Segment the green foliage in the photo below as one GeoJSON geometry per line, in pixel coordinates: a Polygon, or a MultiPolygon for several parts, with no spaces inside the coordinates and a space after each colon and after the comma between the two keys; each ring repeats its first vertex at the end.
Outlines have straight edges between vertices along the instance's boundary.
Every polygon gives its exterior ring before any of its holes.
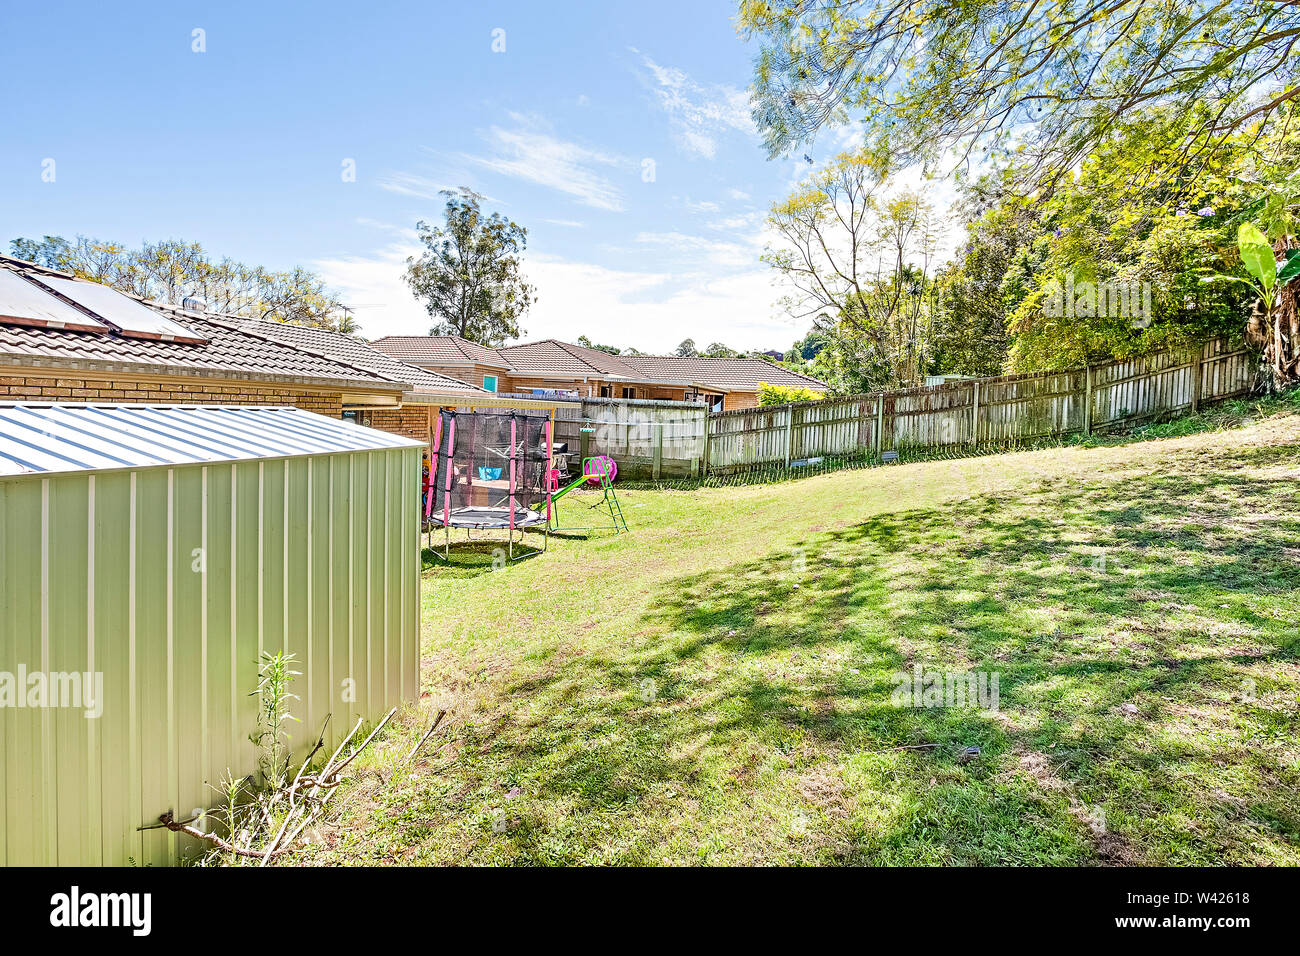
{"type": "Polygon", "coordinates": [[[577,339],[577,344],[584,347],[614,355],[622,354],[622,350],[618,347],[593,343],[586,335],[580,335],[577,339]]]}
{"type": "Polygon", "coordinates": [[[430,335],[456,335],[485,345],[498,346],[523,334],[518,321],[535,300],[535,288],[522,279],[520,254],[526,247],[527,230],[498,213],[485,217],[480,207],[482,196],[466,188],[441,191],[446,198],[444,227],[430,227],[424,220],[416,224],[424,250],[420,257],[408,257],[405,280],[436,323],[430,330],[430,335]]]}
{"type": "Polygon", "coordinates": [[[765,382],[760,382],[758,388],[759,403],[761,406],[778,405],[821,400],[825,394],[805,387],[773,385],[765,382]]]}
{"type": "Polygon", "coordinates": [[[1247,222],[1240,225],[1238,233],[1238,245],[1242,264],[1249,275],[1249,279],[1221,273],[1203,277],[1202,282],[1214,282],[1223,281],[1240,283],[1248,287],[1261,301],[1266,312],[1271,312],[1274,307],[1279,290],[1293,281],[1300,273],[1300,250],[1288,250],[1285,259],[1279,262],[1269,241],[1263,232],[1253,224],[1247,222]]]}
{"type": "Polygon", "coordinates": [[[687,338],[680,343],[675,350],[674,354],[680,357],[695,357],[700,355],[700,354],[693,339],[687,338]]]}
{"type": "Polygon", "coordinates": [[[966,222],[967,240],[953,262],[940,272],[935,281],[937,307],[929,372],[975,375],[995,375],[1003,373],[1010,343],[1006,326],[1007,302],[1023,299],[1033,274],[1027,248],[1040,229],[1039,216],[1030,204],[1000,193],[986,194],[982,192],[995,184],[986,181],[971,188],[966,222]]]}
{"type": "Polygon", "coordinates": [[[258,765],[265,788],[276,792],[285,786],[289,755],[287,743],[289,735],[284,723],[299,720],[289,712],[290,702],[300,699],[288,690],[288,685],[301,673],[291,668],[296,662],[295,654],[273,653],[263,651],[259,662],[258,683],[252,695],[259,698],[257,724],[249,739],[258,749],[258,765]]]}
{"type": "Polygon", "coordinates": [[[825,340],[817,356],[821,371],[813,373],[840,388],[853,391],[915,384],[930,363],[933,310],[932,264],[935,252],[935,225],[932,208],[918,192],[897,187],[889,178],[889,167],[871,152],[861,150],[839,154],[831,164],[802,181],[791,196],[772,205],[767,222],[778,239],[762,257],[776,272],[788,292],[782,303],[792,320],[812,319],[814,331],[825,340]]]}
{"type": "Polygon", "coordinates": [[[999,316],[1006,331],[1006,369],[1016,371],[1058,369],[1187,345],[1202,338],[1241,334],[1253,298],[1244,282],[1202,282],[1209,272],[1233,273],[1243,270],[1235,236],[1242,221],[1253,213],[1283,240],[1296,204],[1275,198],[1295,191],[1294,165],[1300,157],[1300,135],[1289,128],[1244,133],[1204,147],[1176,178],[1158,176],[1176,150],[1167,115],[1157,111],[1118,124],[1104,144],[1091,152],[1074,175],[1047,197],[1026,197],[1013,188],[1015,176],[992,175],[967,186],[967,246],[937,281],[942,293],[935,352],[936,370],[990,373],[999,316]],[[1052,314],[1051,306],[1069,286],[1130,287],[1150,295],[1150,313],[1141,316],[1081,311],[1052,314]]]}
{"type": "Polygon", "coordinates": [[[1047,189],[1066,180],[1079,161],[1105,140],[1113,128],[1155,103],[1165,104],[1168,152],[1162,153],[1155,171],[1163,178],[1177,178],[1204,147],[1273,117],[1298,90],[1291,84],[1300,63],[1300,13],[1294,5],[1256,0],[1150,4],[1135,0],[1103,4],[1070,0],[834,0],[825,2],[739,0],[741,32],[762,43],[753,81],[756,120],[772,156],[809,142],[823,127],[862,117],[867,146],[901,165],[940,160],[953,149],[961,159],[1015,158],[1022,182],[1047,189]]]}
{"type": "Polygon", "coordinates": [[[814,329],[808,332],[803,339],[796,341],[793,347],[799,358],[804,361],[812,361],[829,343],[829,338],[825,333],[814,329]]]}

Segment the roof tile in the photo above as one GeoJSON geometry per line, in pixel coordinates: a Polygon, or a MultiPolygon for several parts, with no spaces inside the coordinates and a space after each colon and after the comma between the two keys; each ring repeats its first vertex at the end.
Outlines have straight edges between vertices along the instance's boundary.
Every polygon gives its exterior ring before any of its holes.
{"type": "Polygon", "coordinates": [[[454,378],[399,361],[357,337],[321,329],[276,322],[248,319],[240,322],[240,328],[262,334],[297,348],[376,373],[390,380],[404,383],[419,391],[482,393],[482,389],[454,378]]]}
{"type": "Polygon", "coordinates": [[[479,364],[509,369],[509,365],[496,350],[457,336],[387,336],[370,342],[372,347],[400,361],[411,364],[434,364],[438,365],[479,364]]]}

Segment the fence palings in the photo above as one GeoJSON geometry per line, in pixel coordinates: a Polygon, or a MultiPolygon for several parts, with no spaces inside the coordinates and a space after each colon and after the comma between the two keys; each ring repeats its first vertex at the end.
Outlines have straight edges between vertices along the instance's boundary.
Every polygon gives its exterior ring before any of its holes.
{"type": "Polygon", "coordinates": [[[1204,403],[1247,394],[1255,382],[1256,362],[1247,349],[1217,339],[1189,351],[1168,351],[1076,370],[1000,376],[805,403],[737,410],[707,415],[706,471],[724,473],[824,456],[879,455],[882,451],[941,449],[947,446],[1002,444],[1112,428],[1162,416],[1192,411],[1204,403]]]}

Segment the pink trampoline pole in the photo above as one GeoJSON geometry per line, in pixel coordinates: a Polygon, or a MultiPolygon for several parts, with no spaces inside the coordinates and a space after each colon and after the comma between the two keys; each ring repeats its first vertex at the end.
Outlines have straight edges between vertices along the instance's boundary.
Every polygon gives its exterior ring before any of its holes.
{"type": "Polygon", "coordinates": [[[512,415],[511,423],[510,470],[509,519],[509,533],[510,537],[509,554],[513,558],[513,533],[515,529],[515,522],[516,508],[515,504],[516,482],[516,420],[512,415]]]}
{"type": "Polygon", "coordinates": [[[454,453],[454,448],[456,425],[454,417],[449,424],[448,435],[447,470],[447,476],[444,485],[444,527],[446,534],[446,542],[445,551],[447,560],[449,560],[450,498],[450,492],[453,481],[452,457],[454,453]]]}

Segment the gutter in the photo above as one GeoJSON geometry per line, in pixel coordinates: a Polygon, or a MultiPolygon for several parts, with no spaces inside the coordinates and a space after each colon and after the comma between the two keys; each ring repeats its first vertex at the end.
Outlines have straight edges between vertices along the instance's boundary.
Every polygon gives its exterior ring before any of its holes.
{"type": "Polygon", "coordinates": [[[281,373],[252,372],[218,367],[210,369],[159,363],[131,362],[86,358],[61,357],[0,352],[0,366],[11,366],[19,368],[44,368],[61,371],[107,372],[131,375],[153,376],[292,384],[337,390],[402,391],[401,383],[378,378],[362,379],[334,378],[321,378],[281,373]]]}

